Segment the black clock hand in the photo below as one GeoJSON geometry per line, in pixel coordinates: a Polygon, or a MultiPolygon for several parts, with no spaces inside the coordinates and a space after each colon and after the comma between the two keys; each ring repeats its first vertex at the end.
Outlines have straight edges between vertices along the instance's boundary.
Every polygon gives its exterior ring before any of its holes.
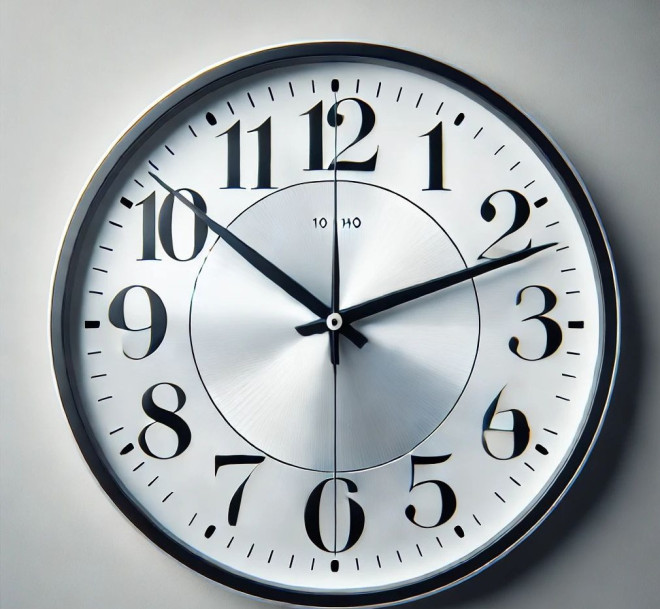
{"type": "MultiPolygon", "coordinates": [[[[395,291],[348,308],[339,312],[344,323],[350,323],[373,315],[421,297],[444,289],[500,268],[523,260],[537,253],[558,244],[556,243],[549,243],[528,248],[482,264],[460,270],[456,272],[399,290],[395,291]]],[[[321,333],[327,330],[326,320],[324,318],[299,326],[295,329],[302,335],[306,336],[321,333]]]]}
{"type": "MultiPolygon", "coordinates": [[[[296,300],[318,316],[324,319],[331,313],[331,309],[296,281],[224,227],[214,221],[205,213],[190,202],[180,193],[169,186],[153,173],[148,173],[156,182],[184,204],[214,232],[220,237],[233,249],[255,268],[296,300]]],[[[344,323],[340,331],[360,349],[367,341],[366,337],[349,325],[344,323]]]]}
{"type": "Polygon", "coordinates": [[[330,320],[329,324],[330,330],[329,336],[330,344],[330,356],[332,364],[336,366],[339,364],[339,334],[337,330],[332,329],[333,323],[340,325],[336,316],[339,310],[340,283],[339,260],[338,241],[337,208],[338,204],[337,189],[337,112],[338,107],[336,90],[337,92],[338,82],[333,79],[332,86],[335,101],[334,108],[334,130],[333,193],[334,202],[333,213],[333,235],[332,268],[331,307],[333,316],[330,320]]]}

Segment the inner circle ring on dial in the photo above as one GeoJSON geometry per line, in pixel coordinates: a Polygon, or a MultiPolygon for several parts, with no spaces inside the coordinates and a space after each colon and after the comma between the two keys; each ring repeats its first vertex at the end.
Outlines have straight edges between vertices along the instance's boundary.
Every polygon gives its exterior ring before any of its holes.
{"type": "MultiPolygon", "coordinates": [[[[189,324],[193,358],[203,385],[215,407],[231,427],[252,446],[276,460],[300,468],[331,473],[337,453],[337,471],[356,471],[381,465],[409,453],[437,429],[461,397],[473,370],[479,343],[480,315],[476,290],[472,280],[355,323],[370,341],[361,351],[342,339],[337,391],[337,432],[335,449],[332,370],[326,333],[302,338],[293,327],[317,318],[218,239],[212,246],[198,273],[191,300],[189,324]]],[[[342,308],[467,267],[455,243],[433,217],[410,200],[389,189],[356,181],[340,180],[339,189],[340,262],[342,308]],[[342,202],[350,201],[351,216],[362,215],[360,229],[342,229],[342,202]]],[[[233,232],[326,303],[330,300],[331,254],[331,229],[313,226],[313,217],[332,217],[332,180],[298,183],[268,194],[238,215],[230,225],[233,232]]]]}

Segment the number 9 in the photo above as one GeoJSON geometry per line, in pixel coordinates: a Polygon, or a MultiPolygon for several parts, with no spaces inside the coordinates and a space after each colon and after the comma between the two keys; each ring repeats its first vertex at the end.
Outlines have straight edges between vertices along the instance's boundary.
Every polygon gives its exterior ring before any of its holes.
{"type": "Polygon", "coordinates": [[[165,307],[161,299],[154,291],[147,287],[139,285],[132,285],[121,290],[113,299],[109,307],[109,320],[115,327],[132,332],[140,332],[149,331],[149,344],[146,353],[140,356],[132,356],[123,348],[124,355],[130,359],[137,360],[143,359],[155,352],[164,339],[167,325],[167,316],[165,307]],[[125,303],[128,293],[135,289],[143,290],[147,295],[149,304],[150,324],[143,327],[128,327],[125,316],[125,303]]]}

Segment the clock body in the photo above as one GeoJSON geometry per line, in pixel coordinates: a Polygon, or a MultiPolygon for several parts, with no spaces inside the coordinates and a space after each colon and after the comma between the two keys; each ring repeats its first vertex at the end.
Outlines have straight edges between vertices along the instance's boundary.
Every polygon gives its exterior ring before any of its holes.
{"type": "Polygon", "coordinates": [[[617,286],[606,240],[585,188],[562,154],[524,114],[485,86],[457,70],[424,57],[386,47],[348,43],[311,43],[271,49],[231,60],[198,74],[155,104],[117,141],[84,188],[63,243],[54,280],[51,327],[54,368],[65,411],[85,458],[111,499],[148,537],[185,564],[228,587],[267,599],[301,605],[354,606],[390,603],[425,595],[466,579],[500,557],[532,531],[571,485],[596,438],[609,399],[618,353],[617,286]]]}

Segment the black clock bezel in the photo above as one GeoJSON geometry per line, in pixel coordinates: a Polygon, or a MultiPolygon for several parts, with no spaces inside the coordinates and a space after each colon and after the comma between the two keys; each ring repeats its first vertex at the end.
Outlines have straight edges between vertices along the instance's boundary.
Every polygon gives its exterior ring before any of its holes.
{"type": "Polygon", "coordinates": [[[249,595],[296,605],[344,607],[387,604],[421,597],[454,585],[476,574],[506,554],[530,534],[548,515],[578,475],[596,440],[609,402],[618,360],[619,318],[616,278],[609,248],[602,226],[585,188],[568,162],[546,135],[521,111],[481,82],[446,64],[412,52],[385,46],[350,42],[314,42],[277,47],[249,54],[212,67],[189,80],[157,102],[125,132],[95,170],[77,204],[61,247],[53,282],[50,322],[53,365],[62,403],[71,428],[87,463],[105,491],[122,512],[151,540],[182,563],[213,580],[249,595]],[[345,594],[317,593],[281,588],[241,576],[206,560],[173,538],[134,503],[106,462],[89,427],[76,390],[75,370],[70,357],[69,333],[67,326],[73,271],[79,262],[79,239],[99,205],[102,193],[136,146],[140,145],[163,121],[210,90],[254,73],[298,63],[352,60],[388,64],[442,78],[452,82],[481,99],[490,107],[506,116],[539,150],[573,198],[586,228],[600,272],[604,310],[602,365],[592,405],[581,435],[569,458],[544,495],[519,522],[493,543],[471,558],[442,573],[423,580],[387,590],[345,594]]]}

